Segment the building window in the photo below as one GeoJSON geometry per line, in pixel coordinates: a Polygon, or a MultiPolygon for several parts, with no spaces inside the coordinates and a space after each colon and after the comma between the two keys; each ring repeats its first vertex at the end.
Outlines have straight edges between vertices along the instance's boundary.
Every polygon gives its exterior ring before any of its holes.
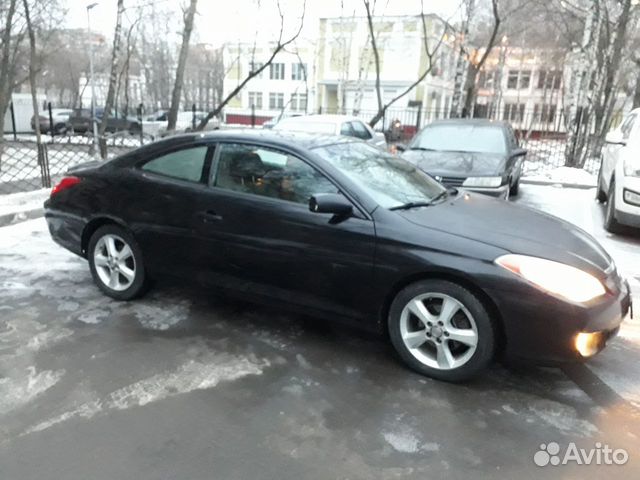
{"type": "Polygon", "coordinates": [[[292,72],[291,79],[301,81],[306,79],[306,64],[302,63],[296,63],[292,64],[292,72]]]}
{"type": "Polygon", "coordinates": [[[519,70],[509,70],[508,74],[507,85],[507,89],[525,89],[529,88],[531,79],[531,71],[529,70],[517,71],[519,70]]]}
{"type": "Polygon", "coordinates": [[[248,96],[249,100],[249,107],[253,106],[257,109],[262,109],[262,92],[249,92],[248,96]]]}
{"type": "Polygon", "coordinates": [[[284,71],[285,73],[285,64],[283,63],[274,63],[270,64],[270,79],[275,80],[284,80],[285,76],[284,71]]]}
{"type": "Polygon", "coordinates": [[[555,119],[556,111],[556,106],[554,105],[542,104],[544,105],[536,104],[534,106],[534,121],[544,123],[553,123],[555,119]]]}
{"type": "Polygon", "coordinates": [[[562,77],[562,72],[553,70],[539,70],[538,76],[537,89],[552,89],[556,90],[560,88],[562,77]]]}
{"type": "Polygon", "coordinates": [[[269,93],[269,110],[283,109],[284,107],[284,94],[282,93],[269,93]]]}
{"type": "MultiPolygon", "coordinates": [[[[249,65],[249,71],[252,73],[258,70],[263,66],[263,62],[257,62],[251,61],[249,65]]],[[[262,78],[262,72],[258,73],[254,78],[262,78]]]]}
{"type": "Polygon", "coordinates": [[[510,103],[506,103],[504,106],[504,113],[503,120],[507,121],[516,122],[522,122],[524,118],[524,113],[525,105],[521,103],[520,104],[510,103]]]}
{"type": "Polygon", "coordinates": [[[307,107],[307,94],[291,94],[291,111],[306,111],[307,107]]]}
{"type": "Polygon", "coordinates": [[[497,71],[493,70],[488,71],[482,70],[479,74],[478,85],[480,88],[489,89],[494,88],[496,76],[497,76],[497,71]]]}

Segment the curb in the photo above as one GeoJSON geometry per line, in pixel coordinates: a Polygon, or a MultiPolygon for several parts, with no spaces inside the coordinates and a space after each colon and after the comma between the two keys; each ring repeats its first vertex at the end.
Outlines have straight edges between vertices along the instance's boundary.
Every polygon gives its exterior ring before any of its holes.
{"type": "Polygon", "coordinates": [[[44,215],[44,210],[42,207],[36,209],[28,210],[15,213],[6,214],[0,216],[0,227],[17,224],[25,221],[41,217],[44,215]]]}
{"type": "Polygon", "coordinates": [[[527,179],[526,177],[522,177],[520,181],[524,184],[527,184],[543,186],[561,186],[564,188],[589,189],[593,189],[597,187],[594,185],[582,184],[559,182],[541,180],[527,179]]]}

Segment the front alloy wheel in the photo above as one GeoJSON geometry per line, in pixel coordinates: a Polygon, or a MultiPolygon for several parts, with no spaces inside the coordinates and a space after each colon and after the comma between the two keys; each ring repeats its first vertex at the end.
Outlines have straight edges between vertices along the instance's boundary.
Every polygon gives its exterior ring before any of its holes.
{"type": "Polygon", "coordinates": [[[459,285],[450,282],[437,280],[428,280],[411,285],[399,293],[392,305],[389,317],[389,330],[392,342],[399,355],[413,369],[423,374],[443,380],[452,381],[460,381],[471,377],[487,365],[493,356],[495,339],[494,326],[483,304],[470,292],[459,285]]]}
{"type": "Polygon", "coordinates": [[[126,231],[120,227],[113,225],[109,225],[99,228],[93,235],[89,243],[88,256],[92,275],[97,286],[107,295],[120,300],[129,300],[139,295],[143,291],[145,284],[145,275],[141,252],[134,238],[126,231]]]}

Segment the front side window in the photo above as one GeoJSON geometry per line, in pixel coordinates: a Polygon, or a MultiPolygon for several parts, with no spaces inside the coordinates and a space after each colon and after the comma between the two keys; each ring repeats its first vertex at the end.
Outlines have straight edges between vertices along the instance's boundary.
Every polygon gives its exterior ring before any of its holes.
{"type": "Polygon", "coordinates": [[[142,166],[143,170],[169,177],[194,182],[206,182],[204,171],[205,161],[208,147],[204,146],[198,146],[169,153],[153,159],[149,161],[142,166]]]}
{"type": "Polygon", "coordinates": [[[239,144],[226,144],[221,146],[215,182],[215,186],[223,189],[263,196],[296,203],[306,204],[312,195],[322,193],[337,193],[337,189],[327,178],[314,168],[296,157],[281,151],[251,145],[239,144]]]}
{"type": "Polygon", "coordinates": [[[369,131],[363,123],[358,121],[357,121],[350,122],[354,132],[354,135],[358,138],[362,139],[367,140],[371,138],[371,134],[369,131]]]}
{"type": "Polygon", "coordinates": [[[366,143],[357,142],[339,143],[314,149],[315,152],[338,169],[383,208],[392,208],[411,202],[427,202],[447,191],[444,187],[415,166],[403,159],[392,155],[366,143]]]}

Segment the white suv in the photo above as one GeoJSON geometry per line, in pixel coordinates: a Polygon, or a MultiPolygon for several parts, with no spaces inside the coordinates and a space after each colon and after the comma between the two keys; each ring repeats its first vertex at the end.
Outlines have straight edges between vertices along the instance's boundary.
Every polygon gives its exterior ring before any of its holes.
{"type": "Polygon", "coordinates": [[[598,179],[597,198],[600,202],[607,202],[604,225],[606,230],[613,233],[619,232],[621,225],[625,225],[640,228],[640,109],[635,109],[628,114],[618,128],[614,129],[607,134],[602,152],[602,161],[598,179]]]}

